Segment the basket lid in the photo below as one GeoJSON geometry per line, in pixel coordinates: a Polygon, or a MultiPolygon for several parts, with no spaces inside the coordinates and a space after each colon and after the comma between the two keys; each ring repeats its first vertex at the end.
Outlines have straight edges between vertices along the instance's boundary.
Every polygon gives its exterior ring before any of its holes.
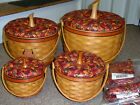
{"type": "Polygon", "coordinates": [[[11,21],[6,24],[4,28],[6,35],[12,36],[13,37],[26,39],[31,38],[29,39],[38,38],[44,38],[49,36],[56,35],[58,32],[58,25],[54,22],[51,20],[37,17],[33,17],[31,20],[28,16],[26,19],[26,17],[24,18],[19,18],[11,21]]]}
{"type": "Polygon", "coordinates": [[[82,78],[89,78],[94,77],[105,72],[105,64],[103,60],[99,57],[92,53],[79,51],[72,51],[70,52],[66,52],[59,55],[56,59],[54,63],[55,64],[55,68],[57,68],[58,72],[65,75],[69,77],[82,78]]]}
{"type": "Polygon", "coordinates": [[[39,76],[44,75],[45,63],[40,60],[39,60],[32,58],[22,57],[20,57],[13,60],[10,60],[7,64],[6,63],[3,68],[4,72],[4,75],[5,73],[6,77],[13,79],[21,80],[33,78],[39,76]]]}
{"type": "Polygon", "coordinates": [[[98,32],[110,32],[115,31],[123,27],[125,23],[125,20],[123,18],[116,14],[109,12],[101,11],[97,11],[97,18],[95,19],[91,18],[91,16],[92,10],[90,9],[85,9],[81,10],[78,10],[72,11],[66,14],[62,17],[63,23],[64,21],[64,26],[66,26],[75,30],[83,31],[98,32]]]}

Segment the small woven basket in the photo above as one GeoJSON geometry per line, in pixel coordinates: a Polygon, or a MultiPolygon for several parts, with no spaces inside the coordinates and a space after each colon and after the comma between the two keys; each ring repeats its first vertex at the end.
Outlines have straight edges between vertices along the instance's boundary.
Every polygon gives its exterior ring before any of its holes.
{"type": "Polygon", "coordinates": [[[50,36],[48,36],[44,38],[20,38],[13,36],[15,35],[10,35],[4,31],[6,30],[4,28],[3,35],[4,46],[6,50],[6,51],[11,58],[15,59],[15,58],[23,56],[28,57],[33,57],[37,59],[42,60],[45,62],[47,63],[45,64],[50,64],[54,58],[54,55],[56,51],[59,40],[60,35],[59,32],[57,32],[54,34],[50,36]]]}
{"type": "Polygon", "coordinates": [[[40,92],[46,80],[47,73],[47,69],[46,67],[44,74],[44,75],[39,76],[29,79],[24,80],[20,80],[12,79],[8,77],[4,74],[4,69],[2,69],[2,81],[5,88],[8,92],[15,96],[20,97],[29,97],[35,95],[40,92]]]}
{"type": "Polygon", "coordinates": [[[67,98],[73,101],[82,102],[90,100],[94,98],[102,91],[104,86],[105,86],[108,76],[108,66],[110,65],[106,64],[106,71],[94,77],[90,78],[76,78],[67,76],[59,72],[61,68],[62,67],[55,68],[54,63],[52,63],[52,74],[54,82],[59,91],[67,98]]]}
{"type": "MultiPolygon", "coordinates": [[[[125,40],[125,36],[126,26],[124,26],[116,30],[109,32],[100,32],[84,31],[72,28],[71,27],[64,24],[63,19],[61,22],[61,30],[63,35],[64,43],[64,49],[65,51],[69,50],[70,51],[74,50],[87,51],[94,53],[101,57],[105,62],[110,62],[116,58],[116,57],[120,52],[123,46],[125,40]]],[[[96,11],[97,11],[93,4],[93,9],[91,10],[95,10],[95,12],[93,13],[97,13],[96,11]]],[[[96,1],[95,3],[98,3],[97,0],[96,1]]],[[[97,15],[95,19],[98,17],[97,15]]],[[[95,15],[97,14],[92,14],[95,15]]],[[[96,5],[97,7],[97,4],[96,5]]]]}

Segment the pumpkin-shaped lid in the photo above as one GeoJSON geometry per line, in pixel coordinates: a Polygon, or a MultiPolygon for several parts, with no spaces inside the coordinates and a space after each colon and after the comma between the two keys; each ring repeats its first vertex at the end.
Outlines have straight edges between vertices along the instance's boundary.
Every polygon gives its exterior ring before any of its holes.
{"type": "Polygon", "coordinates": [[[4,27],[6,35],[7,35],[18,38],[22,38],[26,39],[31,38],[44,38],[49,36],[56,35],[58,31],[58,25],[54,22],[51,20],[37,17],[33,17],[33,15],[28,16],[30,17],[24,18],[19,18],[11,21],[7,23],[5,27],[4,27]]]}
{"type": "Polygon", "coordinates": [[[125,20],[123,18],[116,14],[108,12],[102,11],[97,11],[97,4],[95,3],[99,3],[97,1],[93,4],[93,8],[92,10],[90,9],[77,10],[70,12],[66,14],[62,17],[62,22],[63,20],[64,26],[65,26],[72,29],[81,31],[94,32],[110,32],[115,31],[123,27],[125,23],[125,20]]]}
{"type": "Polygon", "coordinates": [[[77,78],[91,78],[99,75],[105,72],[105,64],[103,60],[99,57],[92,53],[86,52],[76,51],[72,51],[70,52],[66,52],[59,55],[54,62],[55,66],[55,68],[60,68],[58,69],[57,69],[59,73],[61,73],[67,76],[77,78]]]}
{"type": "Polygon", "coordinates": [[[44,72],[45,66],[43,62],[39,60],[32,58],[22,57],[18,57],[20,58],[17,58],[8,62],[8,63],[4,65],[3,70],[4,68],[4,74],[8,77],[14,79],[20,79],[18,80],[22,79],[20,80],[24,79],[28,79],[39,76],[44,75],[44,72]]]}

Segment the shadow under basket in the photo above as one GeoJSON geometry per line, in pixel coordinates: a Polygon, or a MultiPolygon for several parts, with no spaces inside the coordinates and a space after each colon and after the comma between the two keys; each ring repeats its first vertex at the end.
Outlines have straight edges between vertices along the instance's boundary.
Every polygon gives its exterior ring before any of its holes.
{"type": "Polygon", "coordinates": [[[4,75],[4,71],[2,68],[2,81],[5,88],[8,92],[15,96],[20,97],[29,97],[35,95],[40,92],[43,87],[44,84],[46,80],[47,71],[47,67],[44,74],[44,75],[39,76],[32,78],[28,80],[29,79],[25,80],[20,80],[22,81],[18,80],[15,80],[11,79],[11,80],[4,75]]]}
{"type": "Polygon", "coordinates": [[[105,85],[108,75],[108,65],[106,65],[106,74],[105,72],[95,77],[91,78],[76,78],[65,76],[65,75],[58,72],[57,68],[54,67],[54,64],[52,64],[52,74],[54,81],[55,84],[58,89],[61,93],[63,95],[70,100],[78,102],[84,102],[92,99],[96,97],[103,89],[103,88],[105,85]]]}

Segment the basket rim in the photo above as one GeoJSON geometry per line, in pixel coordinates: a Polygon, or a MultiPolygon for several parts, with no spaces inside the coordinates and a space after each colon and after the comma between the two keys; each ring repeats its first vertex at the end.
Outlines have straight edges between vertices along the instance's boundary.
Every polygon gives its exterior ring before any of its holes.
{"type": "Polygon", "coordinates": [[[24,79],[18,79],[10,77],[7,76],[4,71],[4,67],[3,66],[2,70],[4,73],[4,79],[10,81],[10,82],[21,83],[26,83],[33,82],[43,77],[45,77],[47,70],[47,66],[45,69],[44,67],[43,73],[37,76],[32,77],[24,79]]]}
{"type": "Polygon", "coordinates": [[[21,19],[26,19],[26,17],[22,17],[24,18],[18,18],[10,21],[4,26],[3,31],[5,33],[10,37],[13,37],[18,39],[31,40],[36,40],[41,39],[39,40],[43,39],[53,36],[55,36],[60,30],[60,29],[59,25],[55,22],[49,19],[37,17],[33,17],[39,19],[43,19],[49,21],[55,25],[56,27],[57,25],[57,28],[54,34],[52,34],[48,36],[37,38],[29,38],[19,37],[19,38],[10,34],[8,34],[7,30],[6,32],[6,27],[8,24],[9,23],[16,20],[21,19]]]}
{"type": "Polygon", "coordinates": [[[4,32],[4,35],[8,38],[15,41],[20,42],[30,43],[43,42],[56,38],[58,36],[58,32],[53,35],[41,38],[20,38],[19,36],[19,38],[8,34],[4,32]]]}
{"type": "MultiPolygon", "coordinates": [[[[62,77],[66,79],[71,81],[84,82],[88,82],[93,81],[98,79],[102,76],[105,75],[106,69],[101,73],[100,74],[90,78],[80,78],[70,77],[63,74],[59,72],[60,71],[55,68],[55,70],[56,74],[57,74],[62,77]]],[[[60,69],[60,68],[59,67],[59,69],[60,69]]]]}
{"type": "Polygon", "coordinates": [[[13,78],[9,77],[7,75],[6,76],[4,72],[4,78],[9,81],[11,82],[20,83],[26,83],[35,81],[43,77],[44,77],[44,75],[45,73],[38,76],[32,77],[33,78],[20,79],[13,78]]]}
{"type": "Polygon", "coordinates": [[[98,37],[102,37],[109,36],[113,36],[117,35],[123,31],[124,31],[125,27],[125,25],[121,27],[120,28],[113,31],[105,32],[96,32],[88,31],[84,31],[72,28],[69,26],[64,25],[64,29],[66,29],[66,30],[71,32],[77,34],[85,36],[88,36],[93,37],[91,36],[98,37]]]}

